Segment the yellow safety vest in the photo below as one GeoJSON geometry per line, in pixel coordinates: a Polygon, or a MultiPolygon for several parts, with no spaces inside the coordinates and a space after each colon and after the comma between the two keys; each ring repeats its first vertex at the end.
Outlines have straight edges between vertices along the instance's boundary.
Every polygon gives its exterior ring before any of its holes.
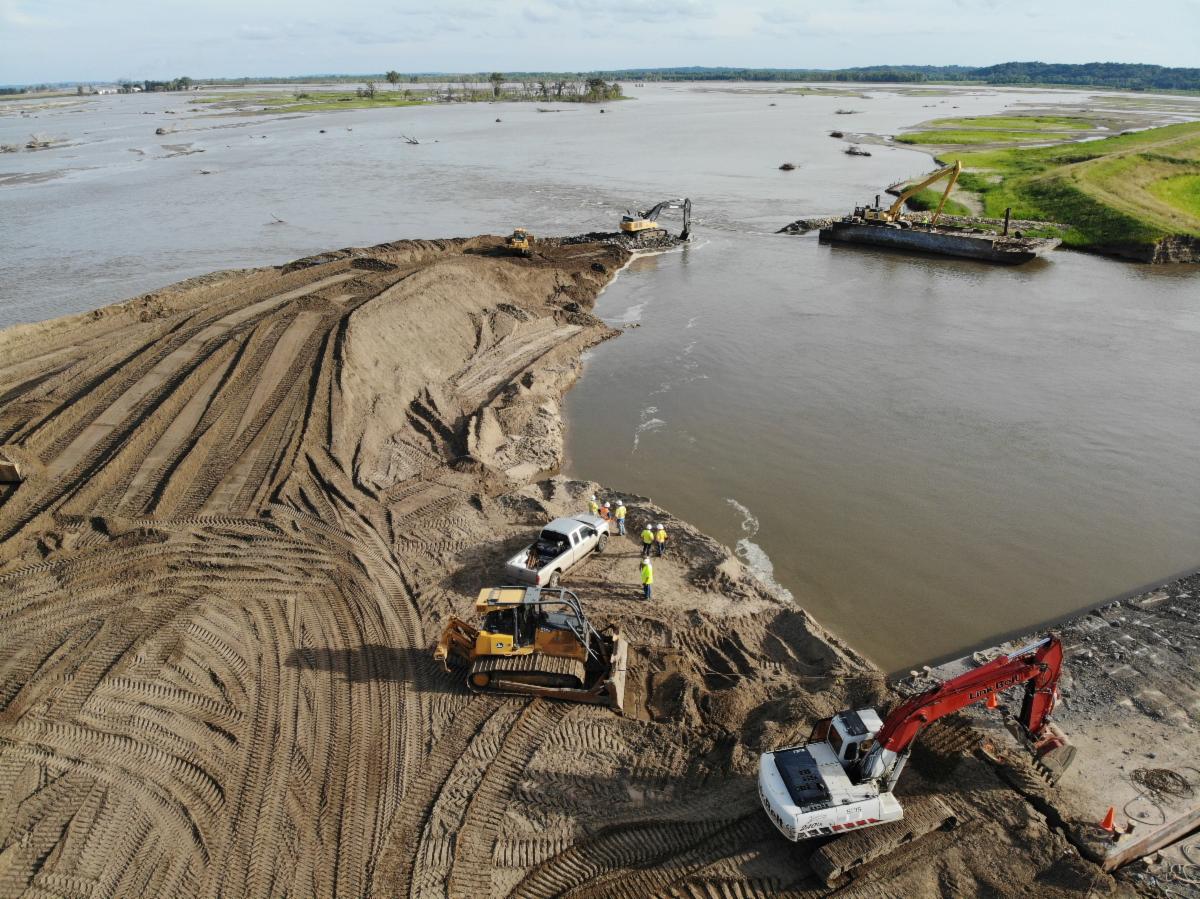
{"type": "Polygon", "coordinates": [[[595,515],[599,515],[599,504],[595,502],[589,502],[589,508],[590,514],[595,515]]]}
{"type": "Polygon", "coordinates": [[[642,532],[641,536],[644,544],[649,545],[653,543],[654,539],[654,533],[649,529],[647,529],[642,532]]]}
{"type": "Polygon", "coordinates": [[[620,505],[617,509],[615,514],[617,519],[625,519],[627,512],[625,505],[620,505]]]}
{"type": "Polygon", "coordinates": [[[653,583],[653,570],[651,566],[647,565],[643,565],[641,568],[641,580],[644,585],[649,585],[653,583]]]}
{"type": "Polygon", "coordinates": [[[655,539],[660,543],[665,543],[667,540],[667,535],[665,530],[657,531],[655,539]]]}

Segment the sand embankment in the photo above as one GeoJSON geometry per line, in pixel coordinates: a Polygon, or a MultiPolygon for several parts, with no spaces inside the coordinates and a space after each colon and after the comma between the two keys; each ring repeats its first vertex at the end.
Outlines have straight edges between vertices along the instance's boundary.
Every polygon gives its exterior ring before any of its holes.
{"type": "MultiPolygon", "coordinates": [[[[756,753],[806,735],[813,718],[884,698],[880,672],[747,574],[727,550],[664,511],[631,497],[632,520],[665,520],[673,535],[671,557],[658,568],[654,604],[637,602],[635,546],[619,541],[569,579],[598,624],[618,623],[638,647],[628,677],[630,718],[598,708],[476,696],[432,664],[428,650],[448,613],[466,613],[476,590],[500,577],[499,562],[550,516],[580,509],[594,484],[536,477],[562,460],[560,397],[578,375],[582,350],[614,333],[589,312],[596,296],[628,257],[618,246],[543,242],[532,261],[502,255],[497,238],[391,244],[315,257],[280,268],[218,274],[95,312],[0,333],[0,442],[27,477],[0,497],[0,895],[277,896],[824,895],[805,864],[810,849],[781,840],[756,805],[756,753]]],[[[984,764],[967,758],[938,789],[953,795],[965,824],[873,866],[853,888],[863,895],[1024,894],[1038,877],[1046,895],[1067,894],[1092,878],[1062,839],[984,764]]],[[[901,792],[934,789],[916,764],[901,792]]]]}

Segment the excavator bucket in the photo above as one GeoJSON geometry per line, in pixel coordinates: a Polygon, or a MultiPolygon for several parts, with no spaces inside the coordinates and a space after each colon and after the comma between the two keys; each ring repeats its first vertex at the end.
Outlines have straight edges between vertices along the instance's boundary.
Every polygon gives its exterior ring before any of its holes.
{"type": "Polygon", "coordinates": [[[1053,724],[1048,724],[1039,740],[1031,747],[1035,758],[1035,763],[1039,771],[1051,786],[1055,785],[1068,768],[1072,765],[1076,755],[1077,748],[1069,742],[1065,734],[1053,724]]]}
{"type": "Polygon", "coordinates": [[[447,671],[451,670],[451,663],[461,666],[468,664],[472,661],[478,630],[456,616],[452,615],[436,645],[434,652],[434,659],[441,662],[447,671]]]}

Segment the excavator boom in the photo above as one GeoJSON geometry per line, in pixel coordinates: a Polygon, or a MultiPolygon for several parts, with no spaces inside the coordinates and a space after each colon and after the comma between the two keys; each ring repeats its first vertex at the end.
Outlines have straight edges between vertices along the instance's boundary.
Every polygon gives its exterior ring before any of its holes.
{"type": "Polygon", "coordinates": [[[1063,656],[1062,646],[1056,636],[1047,638],[998,658],[979,668],[949,680],[909,699],[888,715],[876,737],[878,747],[898,754],[907,750],[921,729],[941,718],[1018,684],[1025,683],[1027,687],[1018,723],[1032,736],[1040,734],[1055,703],[1063,656]]]}
{"type": "Polygon", "coordinates": [[[896,200],[885,212],[878,214],[878,218],[884,221],[893,222],[899,220],[906,201],[920,191],[944,178],[949,179],[936,210],[930,221],[934,225],[940,217],[945,204],[962,171],[961,161],[956,160],[953,164],[944,167],[932,173],[923,179],[911,185],[900,194],[896,200]]]}

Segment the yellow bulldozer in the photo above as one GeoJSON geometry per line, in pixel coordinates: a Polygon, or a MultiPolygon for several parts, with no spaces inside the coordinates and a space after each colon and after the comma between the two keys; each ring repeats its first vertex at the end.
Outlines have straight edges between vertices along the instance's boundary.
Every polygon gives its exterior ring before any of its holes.
{"type": "Polygon", "coordinates": [[[586,619],[576,594],[563,588],[495,587],[481,589],[474,607],[481,624],[478,628],[452,615],[435,647],[434,658],[448,669],[466,669],[467,686],[473,691],[531,695],[568,701],[609,706],[623,712],[628,644],[616,629],[602,635],[586,619]]]}
{"type": "Polygon", "coordinates": [[[506,246],[509,251],[517,255],[527,258],[533,255],[534,236],[528,232],[525,228],[516,228],[513,232],[506,240],[506,246]]]}

